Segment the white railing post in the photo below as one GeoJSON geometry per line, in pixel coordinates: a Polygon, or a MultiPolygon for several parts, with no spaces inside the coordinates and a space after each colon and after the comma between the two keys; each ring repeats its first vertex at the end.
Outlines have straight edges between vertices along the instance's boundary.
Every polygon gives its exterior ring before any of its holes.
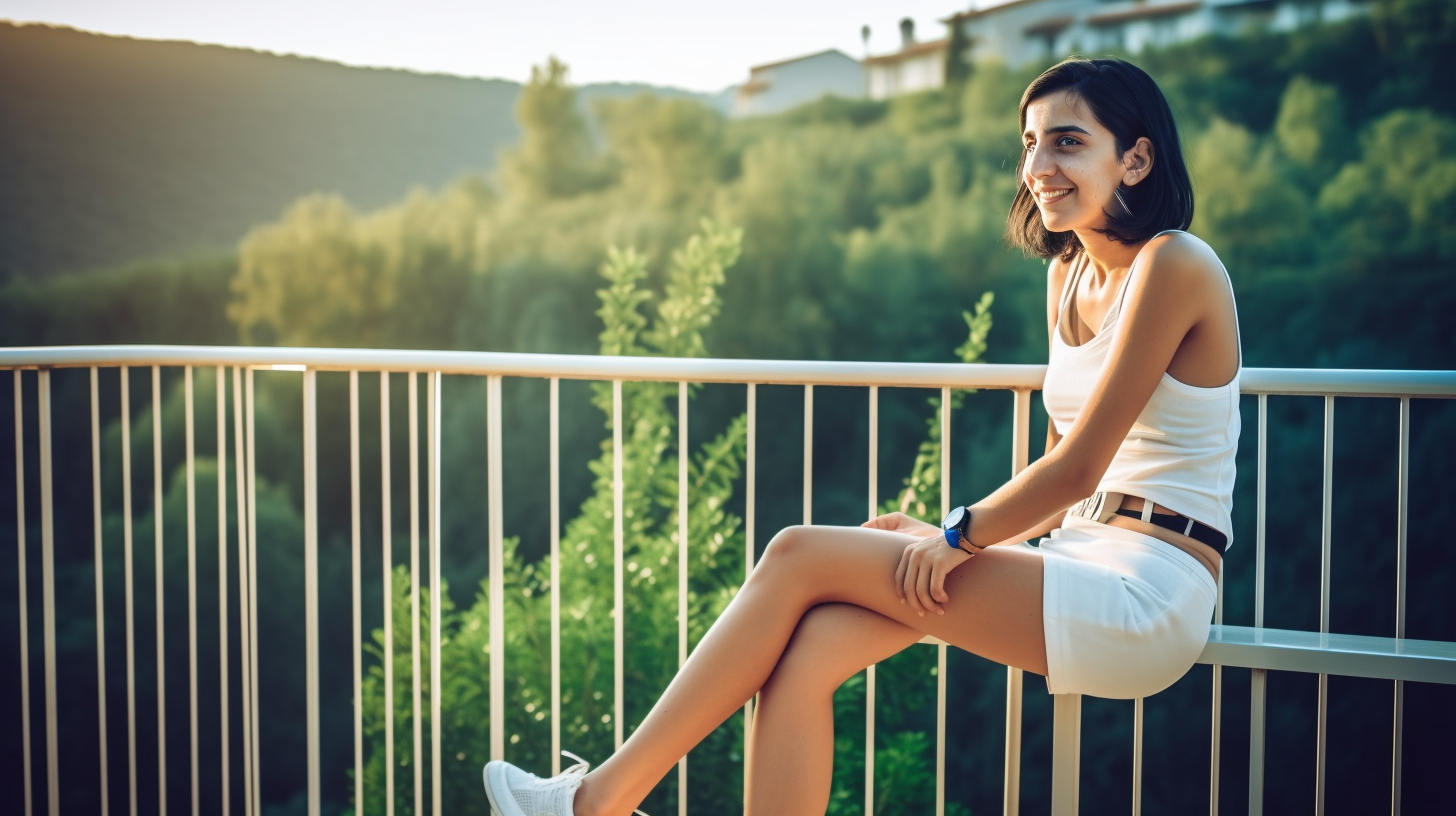
{"type": "Polygon", "coordinates": [[[318,589],[317,406],[317,373],[310,368],[303,373],[304,533],[305,649],[307,781],[307,802],[309,816],[320,816],[321,806],[320,769],[318,589]]]}
{"type": "MultiPolygon", "coordinates": [[[[1267,418],[1268,394],[1258,394],[1257,455],[1256,558],[1255,603],[1254,626],[1261,629],[1264,624],[1264,604],[1267,474],[1267,418]]],[[[1261,669],[1252,669],[1251,676],[1249,771],[1249,792],[1248,811],[1250,816],[1262,816],[1263,802],[1267,672],[1261,669]]]]}
{"type": "Polygon", "coordinates": [[[59,816],[59,756],[57,712],[54,557],[53,485],[50,370],[43,369],[38,372],[38,402],[40,445],[40,480],[42,527],[42,574],[45,708],[47,743],[47,769],[48,809],[50,816],[59,816]]]}
{"type": "MultiPolygon", "coordinates": [[[[1407,562],[1410,411],[1410,401],[1407,396],[1400,399],[1399,414],[1397,528],[1396,588],[1396,614],[1395,637],[1402,640],[1405,636],[1406,618],[1407,562]]],[[[1393,709],[1391,808],[1392,816],[1400,816],[1402,803],[1401,798],[1403,712],[1403,680],[1394,680],[1393,709]]]]}
{"type": "Polygon", "coordinates": [[[614,729],[614,750],[620,750],[624,740],[623,718],[624,710],[624,601],[623,597],[624,525],[624,448],[623,381],[618,379],[612,381],[613,395],[613,487],[614,491],[613,528],[614,553],[613,557],[614,687],[613,723],[614,729]]]}
{"type": "MultiPolygon", "coordinates": [[[[32,816],[33,808],[29,678],[28,616],[24,474],[23,385],[21,369],[13,370],[16,504],[20,654],[21,720],[25,816],[32,816]]],[[[128,579],[128,609],[130,609],[130,583],[128,579]]],[[[130,542],[128,523],[128,551],[130,542]]],[[[123,425],[124,441],[127,435],[123,425]]]]}
{"type": "MultiPolygon", "coordinates": [[[[937,644],[937,716],[935,815],[944,816],[945,810],[946,711],[947,703],[948,646],[943,640],[937,644]]],[[[940,418],[941,438],[940,461],[940,515],[943,519],[949,513],[951,501],[950,484],[951,388],[942,388],[940,394],[940,418]]]]}
{"type": "Polygon", "coordinates": [[[1051,816],[1076,816],[1078,810],[1080,767],[1080,724],[1081,696],[1074,694],[1054,694],[1054,715],[1052,761],[1052,791],[1051,816]]]}
{"type": "MultiPolygon", "coordinates": [[[[871,664],[866,669],[866,682],[864,816],[872,816],[874,807],[876,664],[871,664]]],[[[878,466],[878,386],[869,386],[869,411],[868,428],[869,432],[868,503],[868,518],[872,519],[878,516],[878,493],[877,488],[878,466]]]]}
{"type": "MultiPolygon", "coordinates": [[[[90,373],[92,455],[92,490],[97,650],[99,780],[101,816],[109,816],[109,778],[107,748],[107,732],[105,634],[104,620],[102,511],[100,473],[99,376],[98,368],[92,365],[90,373]]],[[[221,676],[226,677],[225,670],[221,676]]]]}
{"type": "Polygon", "coordinates": [[[153,489],[153,518],[154,536],[156,643],[157,727],[157,770],[159,790],[158,816],[166,816],[167,809],[166,740],[166,712],[164,600],[164,531],[161,421],[162,405],[160,383],[160,366],[152,366],[153,489]]]}
{"type": "MultiPolygon", "coordinates": [[[[688,587],[689,583],[688,520],[688,466],[690,454],[688,427],[688,382],[678,382],[678,594],[678,633],[679,671],[685,663],[688,655],[688,587]]],[[[678,816],[687,816],[687,800],[688,758],[685,754],[678,762],[678,816]]]]}
{"type": "Polygon", "coordinates": [[[363,640],[362,636],[361,531],[359,416],[359,380],[357,371],[349,371],[350,490],[351,568],[352,656],[353,660],[354,772],[353,798],[354,816],[363,816],[364,808],[362,799],[364,758],[363,745],[362,662],[363,640]]]}
{"type": "Polygon", "coordinates": [[[493,376],[487,379],[487,473],[488,553],[490,665],[490,748],[492,760],[504,759],[505,737],[504,651],[505,647],[504,622],[504,578],[503,507],[501,433],[501,377],[493,376]]]}

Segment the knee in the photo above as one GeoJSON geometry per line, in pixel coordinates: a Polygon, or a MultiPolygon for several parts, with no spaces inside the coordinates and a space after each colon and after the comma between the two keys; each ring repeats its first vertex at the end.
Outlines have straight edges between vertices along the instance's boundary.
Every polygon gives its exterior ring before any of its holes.
{"type": "Polygon", "coordinates": [[[822,604],[812,608],[802,616],[784,652],[764,688],[764,692],[791,687],[799,690],[831,693],[863,666],[848,666],[843,656],[852,650],[853,640],[858,636],[850,624],[853,616],[840,604],[822,604]]]}
{"type": "Polygon", "coordinates": [[[806,551],[810,549],[809,532],[812,528],[806,525],[794,525],[780,530],[769,542],[760,561],[761,565],[767,568],[802,559],[806,551]]]}

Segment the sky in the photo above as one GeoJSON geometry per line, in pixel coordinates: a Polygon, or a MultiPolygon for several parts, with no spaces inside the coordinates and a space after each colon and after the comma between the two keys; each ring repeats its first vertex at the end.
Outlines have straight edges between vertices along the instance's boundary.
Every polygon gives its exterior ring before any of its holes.
{"type": "Polygon", "coordinates": [[[149,39],[185,40],[321,58],[348,64],[526,81],[532,68],[554,54],[568,64],[574,83],[639,82],[713,93],[746,80],[750,66],[835,48],[857,58],[865,55],[860,27],[871,26],[870,54],[888,53],[900,48],[899,19],[914,18],[918,40],[945,37],[945,27],[939,20],[972,6],[974,0],[742,0],[709,3],[692,0],[559,0],[555,2],[479,0],[149,0],[0,0],[0,19],[61,25],[95,32],[149,39]]]}

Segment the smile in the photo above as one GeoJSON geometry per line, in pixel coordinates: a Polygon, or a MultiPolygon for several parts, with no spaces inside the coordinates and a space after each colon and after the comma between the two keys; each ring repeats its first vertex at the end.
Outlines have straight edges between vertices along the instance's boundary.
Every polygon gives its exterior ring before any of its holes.
{"type": "Polygon", "coordinates": [[[1070,193],[1070,189],[1060,190],[1041,191],[1037,193],[1039,201],[1044,202],[1049,202],[1057,200],[1064,197],[1070,193]]]}

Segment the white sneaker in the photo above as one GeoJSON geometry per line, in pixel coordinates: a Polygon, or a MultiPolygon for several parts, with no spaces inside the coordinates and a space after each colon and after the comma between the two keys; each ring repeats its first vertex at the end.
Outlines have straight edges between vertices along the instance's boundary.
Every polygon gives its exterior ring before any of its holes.
{"type": "Polygon", "coordinates": [[[543,779],[526,772],[507,762],[500,760],[490,761],[483,769],[484,785],[493,816],[573,816],[574,796],[589,768],[589,764],[578,756],[562,752],[578,762],[555,777],[543,779]]]}
{"type": "MultiPolygon", "coordinates": [[[[524,771],[505,761],[497,760],[487,763],[483,770],[484,785],[493,816],[574,816],[573,804],[575,795],[589,769],[589,763],[570,752],[562,751],[563,755],[578,762],[555,777],[543,779],[524,771]]],[[[640,816],[647,816],[639,811],[633,811],[640,816]]]]}

